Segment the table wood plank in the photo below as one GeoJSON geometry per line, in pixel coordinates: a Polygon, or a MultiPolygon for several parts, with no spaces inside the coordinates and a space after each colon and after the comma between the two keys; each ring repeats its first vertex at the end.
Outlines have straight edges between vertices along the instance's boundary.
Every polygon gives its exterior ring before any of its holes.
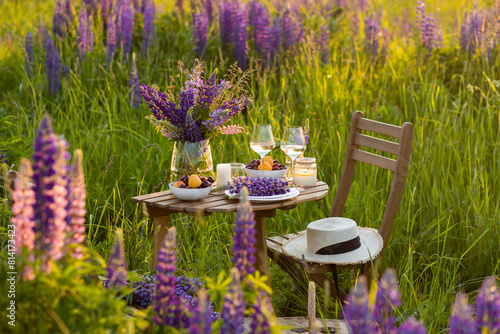
{"type": "Polygon", "coordinates": [[[163,191],[155,193],[147,194],[139,196],[133,197],[131,199],[132,202],[137,203],[142,203],[144,200],[152,198],[162,196],[172,192],[169,190],[165,190],[167,191],[163,191]]]}

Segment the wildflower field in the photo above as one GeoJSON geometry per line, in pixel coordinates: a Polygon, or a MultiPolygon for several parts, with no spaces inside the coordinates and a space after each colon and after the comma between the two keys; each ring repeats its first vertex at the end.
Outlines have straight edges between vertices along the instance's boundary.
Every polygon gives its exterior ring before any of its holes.
{"type": "MultiPolygon", "coordinates": [[[[287,125],[309,125],[308,145],[304,155],[317,158],[318,178],[331,188],[325,200],[303,204],[266,219],[267,237],[302,231],[311,222],[329,215],[341,173],[352,113],[360,109],[367,118],[398,125],[408,121],[414,124],[413,146],[404,193],[389,245],[375,271],[383,280],[368,294],[356,270],[339,271],[341,289],[355,291],[346,307],[318,290],[318,318],[347,318],[352,333],[500,333],[500,227],[500,1],[320,0],[188,0],[0,0],[0,164],[2,168],[0,215],[0,333],[26,333],[173,332],[173,328],[190,333],[242,333],[243,311],[251,321],[251,333],[279,332],[274,316],[306,316],[308,294],[271,261],[270,290],[262,277],[244,266],[253,261],[242,249],[252,250],[253,217],[250,202],[242,200],[237,214],[213,214],[204,218],[174,214],[155,269],[152,262],[154,223],[130,197],[168,189],[173,146],[168,130],[159,129],[151,99],[159,91],[175,96],[193,76],[190,69],[201,61],[204,79],[214,74],[218,84],[244,75],[245,96],[229,107],[235,115],[225,126],[212,116],[212,130],[220,134],[211,147],[215,164],[231,161],[247,163],[259,157],[250,148],[250,133],[255,123],[270,123],[278,141],[287,125]],[[15,327],[9,321],[11,300],[15,300],[15,327]],[[12,226],[16,227],[16,256],[10,242],[12,226]],[[12,272],[17,271],[14,297],[10,297],[12,272]],[[8,170],[19,172],[15,182],[8,178],[8,170]]],[[[344,214],[362,226],[378,228],[390,185],[385,172],[369,166],[358,168],[344,214]]],[[[190,130],[181,135],[189,139],[196,137],[197,119],[190,119],[190,130]]],[[[269,154],[283,163],[286,155],[277,147],[269,154]]]]}

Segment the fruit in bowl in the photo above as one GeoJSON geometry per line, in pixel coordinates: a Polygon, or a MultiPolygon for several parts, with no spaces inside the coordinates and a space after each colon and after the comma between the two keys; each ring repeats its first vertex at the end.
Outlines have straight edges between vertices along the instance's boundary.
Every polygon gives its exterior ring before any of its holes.
{"type": "Polygon", "coordinates": [[[245,166],[244,170],[246,174],[250,177],[267,177],[280,178],[284,176],[288,168],[283,164],[279,164],[278,160],[274,160],[269,156],[264,157],[264,162],[262,165],[260,160],[256,159],[253,160],[245,166]]]}
{"type": "Polygon", "coordinates": [[[206,178],[203,176],[193,175],[189,176],[185,175],[178,180],[169,184],[170,189],[173,195],[178,198],[183,200],[192,201],[198,200],[205,197],[209,194],[212,189],[212,185],[215,181],[213,177],[206,178]]]}

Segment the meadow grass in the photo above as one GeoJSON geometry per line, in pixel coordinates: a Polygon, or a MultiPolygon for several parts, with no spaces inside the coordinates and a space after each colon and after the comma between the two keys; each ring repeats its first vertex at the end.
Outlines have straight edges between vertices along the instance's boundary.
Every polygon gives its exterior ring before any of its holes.
{"type": "MultiPolygon", "coordinates": [[[[305,28],[316,30],[323,24],[328,24],[331,32],[328,64],[322,64],[314,44],[308,41],[280,62],[279,68],[255,71],[249,87],[253,102],[235,122],[250,130],[255,122],[272,123],[276,138],[280,138],[285,125],[301,124],[309,117],[312,135],[305,155],[318,159],[319,179],[330,185],[330,193],[323,201],[303,204],[291,211],[279,211],[275,218],[266,220],[268,236],[301,231],[310,222],[328,215],[341,174],[351,115],[356,110],[363,110],[365,117],[395,124],[411,121],[415,127],[411,160],[403,198],[390,241],[379,268],[391,267],[397,270],[402,300],[397,319],[403,319],[412,314],[422,319],[431,334],[446,330],[451,305],[456,292],[465,291],[474,296],[484,277],[500,273],[499,191],[500,187],[500,89],[494,81],[500,79],[498,54],[489,62],[479,57],[469,58],[458,52],[458,23],[464,10],[471,7],[464,1],[428,1],[428,8],[438,13],[444,32],[444,47],[428,58],[395,23],[390,29],[393,37],[388,58],[384,64],[372,64],[364,51],[361,37],[351,38],[347,14],[321,13],[313,9],[305,19],[305,28]]],[[[92,252],[107,258],[116,226],[124,229],[128,269],[146,272],[152,270],[153,221],[144,217],[140,207],[130,202],[130,197],[152,192],[154,187],[168,179],[173,144],[154,130],[144,118],[150,113],[145,103],[138,109],[130,108],[128,79],[131,59],[124,59],[120,52],[109,66],[105,63],[105,37],[103,31],[96,28],[96,47],[82,62],[77,59],[75,31],[71,31],[67,41],[58,40],[64,64],[71,68],[71,74],[63,78],[62,94],[48,96],[43,49],[36,21],[51,28],[52,3],[32,1],[0,1],[1,22],[0,71],[0,149],[7,151],[7,163],[17,165],[20,157],[30,157],[37,126],[43,114],[50,113],[56,133],[63,134],[70,144],[69,150],[82,148],[87,189],[87,241],[92,252]],[[21,44],[27,31],[33,31],[35,60],[33,76],[27,77],[21,44]]],[[[179,273],[191,277],[215,276],[230,267],[234,215],[215,214],[204,218],[176,215],[170,220],[177,228],[179,273]]],[[[188,67],[194,62],[190,15],[173,12],[170,2],[156,21],[156,43],[146,54],[140,50],[140,29],[135,30],[134,47],[141,82],[165,88],[178,73],[177,64],[180,59],[188,67]]],[[[364,226],[378,227],[390,185],[385,172],[365,166],[358,168],[344,214],[364,226]]],[[[277,315],[306,315],[307,298],[291,290],[292,282],[276,265],[271,265],[273,300],[277,315]]],[[[213,147],[214,164],[230,161],[248,162],[256,157],[249,147],[249,136],[239,134],[224,138],[222,146],[213,147]]],[[[223,74],[231,64],[230,56],[221,51],[217,24],[210,26],[206,60],[207,73],[216,68],[223,74]]],[[[370,3],[371,10],[382,8],[383,22],[392,23],[407,7],[414,18],[414,1],[377,0],[370,3]]],[[[356,271],[341,273],[342,288],[349,289],[357,275],[356,271]]],[[[336,316],[339,306],[330,300],[328,309],[320,306],[323,316],[336,316]]],[[[5,226],[10,218],[5,198],[0,225],[5,226]]],[[[250,53],[250,67],[259,67],[258,57],[250,53]]],[[[285,155],[277,149],[270,154],[283,161],[285,155]]]]}

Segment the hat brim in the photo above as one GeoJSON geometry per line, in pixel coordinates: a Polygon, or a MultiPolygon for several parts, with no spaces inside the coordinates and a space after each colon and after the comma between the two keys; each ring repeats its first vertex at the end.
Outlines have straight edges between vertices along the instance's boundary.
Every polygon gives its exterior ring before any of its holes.
{"type": "Polygon", "coordinates": [[[376,258],[382,250],[383,246],[383,241],[382,237],[377,230],[370,228],[364,228],[358,227],[358,233],[360,238],[361,246],[355,250],[341,254],[325,255],[316,254],[307,249],[307,240],[305,231],[283,243],[283,249],[284,253],[296,259],[301,260],[303,255],[306,261],[325,264],[348,265],[353,265],[366,263],[376,258]]]}

